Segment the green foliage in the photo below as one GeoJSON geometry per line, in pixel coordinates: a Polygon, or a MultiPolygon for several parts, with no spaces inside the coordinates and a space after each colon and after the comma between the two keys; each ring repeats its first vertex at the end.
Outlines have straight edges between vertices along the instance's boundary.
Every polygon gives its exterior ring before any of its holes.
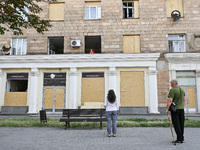
{"type": "Polygon", "coordinates": [[[44,33],[44,31],[48,31],[48,28],[51,27],[49,20],[45,20],[40,18],[38,14],[43,10],[38,6],[38,2],[46,2],[57,1],[55,0],[0,0],[0,33],[1,35],[5,34],[6,31],[12,31],[14,35],[23,35],[23,29],[33,28],[39,33],[44,33]],[[27,9],[28,7],[28,11],[27,13],[27,9]]]}

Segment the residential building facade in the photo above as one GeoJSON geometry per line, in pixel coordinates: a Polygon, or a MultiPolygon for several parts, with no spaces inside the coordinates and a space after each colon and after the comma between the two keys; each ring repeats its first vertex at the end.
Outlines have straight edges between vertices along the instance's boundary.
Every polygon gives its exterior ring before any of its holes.
{"type": "Polygon", "coordinates": [[[50,113],[56,113],[65,108],[102,108],[109,89],[113,89],[115,91],[120,103],[120,114],[127,114],[164,113],[168,97],[168,92],[170,88],[170,79],[177,79],[181,87],[185,89],[187,102],[185,109],[186,112],[200,112],[200,21],[200,2],[196,0],[101,0],[59,0],[55,3],[40,2],[39,5],[43,10],[40,14],[41,18],[50,20],[53,26],[43,34],[38,33],[32,29],[24,30],[24,34],[19,36],[15,36],[10,32],[0,36],[0,47],[7,45],[11,46],[9,53],[4,53],[2,49],[0,56],[0,99],[1,113],[21,113],[34,114],[43,109],[50,113]],[[172,13],[174,10],[179,13],[180,18],[176,19],[172,18],[172,13]]]}

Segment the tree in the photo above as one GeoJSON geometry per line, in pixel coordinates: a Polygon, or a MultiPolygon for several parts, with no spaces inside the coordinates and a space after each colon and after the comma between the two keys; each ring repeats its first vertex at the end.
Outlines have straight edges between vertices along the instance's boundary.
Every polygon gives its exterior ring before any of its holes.
{"type": "Polygon", "coordinates": [[[44,33],[44,31],[48,31],[48,28],[52,26],[48,20],[41,19],[38,15],[42,10],[38,5],[38,2],[44,1],[46,2],[55,1],[57,0],[0,0],[0,33],[1,35],[5,34],[6,31],[12,31],[14,35],[23,35],[23,29],[34,28],[39,33],[44,33]]]}

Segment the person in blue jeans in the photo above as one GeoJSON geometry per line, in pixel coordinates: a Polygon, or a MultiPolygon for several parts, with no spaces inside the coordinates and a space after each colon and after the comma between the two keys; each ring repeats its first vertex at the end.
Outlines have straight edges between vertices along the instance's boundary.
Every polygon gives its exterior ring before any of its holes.
{"type": "Polygon", "coordinates": [[[119,108],[118,101],[116,97],[115,92],[113,90],[109,90],[107,96],[105,100],[104,106],[106,107],[106,111],[107,123],[107,127],[108,137],[111,137],[111,120],[112,122],[112,129],[113,137],[116,137],[117,125],[117,115],[119,115],[119,108]]]}

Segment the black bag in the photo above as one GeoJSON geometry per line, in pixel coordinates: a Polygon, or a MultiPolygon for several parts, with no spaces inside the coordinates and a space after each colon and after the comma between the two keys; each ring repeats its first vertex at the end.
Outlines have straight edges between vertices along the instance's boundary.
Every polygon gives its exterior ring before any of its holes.
{"type": "Polygon", "coordinates": [[[173,102],[172,102],[169,108],[169,111],[174,112],[176,112],[176,104],[173,102]]]}

